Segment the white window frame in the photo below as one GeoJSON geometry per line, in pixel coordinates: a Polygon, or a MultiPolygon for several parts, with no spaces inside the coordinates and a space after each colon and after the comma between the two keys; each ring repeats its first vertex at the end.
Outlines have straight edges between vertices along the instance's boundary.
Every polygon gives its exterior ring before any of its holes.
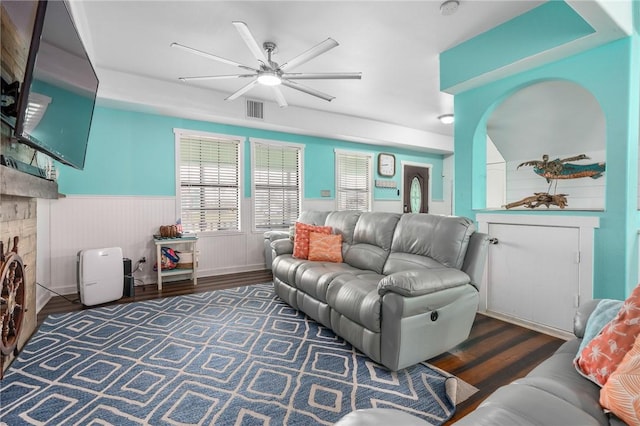
{"type": "MultiPolygon", "coordinates": [[[[284,146],[299,149],[299,163],[298,167],[299,173],[299,188],[298,186],[299,196],[298,211],[302,212],[302,202],[304,194],[304,151],[305,145],[296,143],[286,142],[275,140],[255,138],[249,138],[251,149],[251,180],[252,184],[251,188],[252,206],[252,227],[254,232],[261,233],[267,231],[264,229],[257,229],[256,223],[255,206],[256,185],[255,172],[256,168],[255,159],[256,161],[255,148],[256,144],[279,146],[284,146]]],[[[272,228],[275,229],[288,229],[288,227],[284,227],[282,228],[272,228]]]]}
{"type": "Polygon", "coordinates": [[[175,182],[176,186],[175,193],[175,206],[176,218],[180,218],[182,214],[181,207],[181,193],[180,170],[181,159],[180,154],[180,141],[183,136],[191,136],[209,138],[221,139],[238,142],[238,229],[232,230],[204,231],[196,233],[200,236],[207,236],[231,234],[237,234],[242,233],[243,223],[242,219],[243,215],[242,207],[244,196],[244,144],[246,137],[242,136],[226,134],[206,132],[194,130],[178,128],[174,128],[175,166],[175,182]]]}
{"type": "Polygon", "coordinates": [[[339,193],[338,189],[340,176],[339,175],[338,159],[340,155],[361,157],[369,159],[369,169],[367,210],[364,211],[373,211],[374,174],[373,165],[373,153],[358,151],[351,151],[335,149],[334,154],[335,182],[334,192],[335,194],[335,203],[336,209],[340,209],[339,202],[339,193]]]}

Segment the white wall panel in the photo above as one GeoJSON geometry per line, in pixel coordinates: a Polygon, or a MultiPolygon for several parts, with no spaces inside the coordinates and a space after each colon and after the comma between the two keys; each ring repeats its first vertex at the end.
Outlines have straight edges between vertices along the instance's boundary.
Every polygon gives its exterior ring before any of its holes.
{"type": "MultiPolygon", "coordinates": [[[[50,234],[49,230],[50,214],[50,206],[53,200],[39,198],[37,201],[37,240],[36,257],[36,282],[48,288],[50,285],[51,269],[50,234]]],[[[36,311],[39,312],[52,297],[52,293],[43,288],[39,285],[36,285],[36,311]]]]}
{"type": "MultiPolygon", "coordinates": [[[[537,192],[545,192],[563,194],[567,194],[568,209],[605,209],[605,198],[606,170],[602,177],[596,179],[586,178],[551,180],[551,185],[542,177],[533,172],[533,167],[525,166],[518,169],[518,164],[532,159],[507,162],[506,177],[507,186],[506,195],[507,203],[511,203],[533,195],[537,192]]],[[[580,164],[588,164],[605,161],[605,151],[587,152],[585,153],[591,160],[582,160],[571,163],[580,164]]]]}
{"type": "MultiPolygon", "coordinates": [[[[51,255],[49,259],[42,259],[42,263],[51,265],[48,278],[42,277],[42,282],[49,282],[52,289],[64,294],[76,293],[76,258],[79,250],[116,246],[122,248],[124,256],[131,258],[134,268],[138,259],[144,256],[148,259],[143,271],[134,276],[145,283],[155,283],[156,275],[152,269],[155,259],[155,247],[151,237],[158,232],[158,226],[175,223],[175,201],[173,197],[70,196],[50,202],[50,218],[49,243],[51,255]]],[[[198,276],[210,276],[265,268],[262,232],[252,232],[250,200],[244,199],[242,210],[242,228],[245,232],[200,235],[198,243],[199,259],[198,276]]]]}
{"type": "Polygon", "coordinates": [[[175,202],[173,197],[130,197],[102,196],[69,196],[51,202],[50,215],[51,289],[67,294],[76,292],[76,260],[78,251],[86,249],[110,247],[114,246],[122,248],[124,256],[131,258],[134,263],[143,256],[147,258],[147,263],[142,277],[146,281],[153,280],[152,268],[154,256],[152,237],[161,225],[175,223],[175,202]]]}

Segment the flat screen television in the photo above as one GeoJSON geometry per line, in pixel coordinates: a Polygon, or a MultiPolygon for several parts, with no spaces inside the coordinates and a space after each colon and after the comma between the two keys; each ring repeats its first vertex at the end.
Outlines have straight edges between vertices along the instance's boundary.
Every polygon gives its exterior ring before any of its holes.
{"type": "Polygon", "coordinates": [[[98,85],[97,77],[72,18],[66,2],[62,1],[21,2],[36,7],[35,19],[24,77],[18,98],[14,128],[14,136],[20,141],[46,154],[62,163],[78,169],[83,169],[98,85]]]}

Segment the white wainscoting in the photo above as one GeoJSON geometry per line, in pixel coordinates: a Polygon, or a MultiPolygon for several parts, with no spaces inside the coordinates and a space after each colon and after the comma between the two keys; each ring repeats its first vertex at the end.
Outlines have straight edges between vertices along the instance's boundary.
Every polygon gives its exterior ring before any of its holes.
{"type": "Polygon", "coordinates": [[[152,266],[154,261],[152,235],[157,232],[160,225],[175,223],[175,201],[173,197],[86,196],[68,196],[51,202],[50,207],[49,235],[50,245],[50,271],[49,288],[63,294],[71,294],[76,292],[76,264],[77,254],[80,250],[109,247],[122,247],[124,257],[131,258],[134,264],[140,257],[147,257],[144,273],[135,276],[147,282],[153,282],[152,266]]]}
{"type": "MultiPolygon", "coordinates": [[[[156,275],[152,269],[155,259],[155,248],[152,237],[161,225],[175,223],[175,197],[131,196],[68,196],[57,200],[40,200],[38,204],[38,244],[37,279],[39,283],[60,294],[74,294],[77,290],[76,264],[78,251],[92,248],[121,247],[124,256],[130,258],[134,267],[138,259],[145,256],[147,261],[142,272],[134,273],[137,283],[155,283],[156,275]]],[[[251,199],[244,198],[241,208],[241,220],[243,232],[200,235],[198,243],[199,259],[198,277],[264,269],[263,232],[252,232],[251,199]]],[[[310,210],[335,210],[335,200],[312,199],[303,201],[303,208],[310,210]]],[[[401,211],[401,203],[397,201],[378,201],[374,203],[374,211],[401,211]]],[[[46,289],[37,288],[37,310],[41,309],[52,296],[46,289]]],[[[449,214],[448,203],[432,202],[433,213],[449,214]]]]}
{"type": "MultiPolygon", "coordinates": [[[[36,282],[46,287],[50,287],[51,265],[51,254],[50,247],[51,245],[49,232],[50,212],[50,207],[53,200],[37,198],[37,233],[36,250],[37,254],[36,261],[36,282]]],[[[52,293],[36,284],[36,311],[39,312],[52,297],[52,293]]]]}

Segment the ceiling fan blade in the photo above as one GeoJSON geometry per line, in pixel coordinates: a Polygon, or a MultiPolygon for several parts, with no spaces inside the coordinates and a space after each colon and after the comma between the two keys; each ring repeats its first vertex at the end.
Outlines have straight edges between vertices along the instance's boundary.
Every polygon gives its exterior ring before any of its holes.
{"type": "Polygon", "coordinates": [[[284,107],[288,106],[288,104],[282,92],[278,86],[271,86],[275,97],[278,104],[281,108],[284,107]]]}
{"type": "Polygon", "coordinates": [[[229,79],[242,78],[255,77],[257,74],[240,74],[238,75],[228,75],[206,76],[183,77],[181,77],[178,79],[184,82],[193,81],[214,80],[223,79],[229,79]]]}
{"type": "Polygon", "coordinates": [[[282,79],[281,84],[296,90],[312,95],[330,102],[336,97],[324,93],[314,89],[300,84],[296,82],[282,79]]]}
{"type": "Polygon", "coordinates": [[[178,48],[183,50],[206,58],[215,60],[226,64],[231,65],[245,69],[254,71],[258,71],[257,69],[246,65],[241,64],[237,62],[230,60],[196,49],[174,42],[169,46],[178,48]]]}
{"type": "Polygon", "coordinates": [[[251,52],[258,61],[263,63],[264,65],[269,66],[269,61],[262,47],[258,44],[256,40],[250,31],[246,23],[239,21],[235,21],[231,23],[235,26],[241,37],[251,52]]]}
{"type": "Polygon", "coordinates": [[[224,100],[234,100],[241,96],[252,88],[258,83],[258,82],[256,78],[249,83],[230,95],[224,100]]]}
{"type": "Polygon", "coordinates": [[[280,66],[279,69],[283,71],[294,68],[302,64],[339,45],[338,42],[330,38],[329,38],[320,43],[280,66]]]}
{"type": "Polygon", "coordinates": [[[283,73],[282,78],[290,79],[294,80],[299,79],[362,79],[362,72],[351,72],[349,73],[283,73]]]}

